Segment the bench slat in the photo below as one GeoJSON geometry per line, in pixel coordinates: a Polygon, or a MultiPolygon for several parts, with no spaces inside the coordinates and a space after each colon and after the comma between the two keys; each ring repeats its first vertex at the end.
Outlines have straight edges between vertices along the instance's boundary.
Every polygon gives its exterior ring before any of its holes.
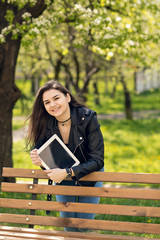
{"type": "MultiPolygon", "coordinates": [[[[152,184],[153,183],[157,184],[160,183],[160,174],[140,173],[126,173],[104,172],[94,172],[90,174],[80,179],[82,180],[80,181],[93,181],[112,182],[132,183],[148,183],[152,184]]],[[[3,167],[3,176],[6,177],[14,177],[31,178],[48,179],[48,177],[44,171],[40,169],[29,169],[13,168],[9,168],[5,167],[4,169],[3,167]]]]}
{"type": "MultiPolygon", "coordinates": [[[[62,236],[57,236],[53,237],[53,234],[52,236],[44,235],[40,235],[39,233],[35,234],[37,235],[33,234],[32,235],[28,233],[24,234],[22,231],[19,233],[15,233],[14,231],[10,233],[4,232],[0,233],[4,238],[1,238],[1,235],[0,238],[0,239],[5,240],[21,240],[28,239],[30,237],[29,239],[35,240],[56,240],[81,240],[85,239],[92,240],[113,240],[142,240],[142,239],[142,238],[136,237],[124,236],[118,236],[102,234],[105,236],[99,235],[101,234],[94,233],[94,235],[91,233],[88,235],[85,234],[85,236],[80,233],[76,233],[77,236],[73,237],[70,236],[68,237],[63,236],[65,234],[62,234],[62,236]]],[[[158,239],[152,238],[143,238],[143,239],[143,240],[157,240],[158,239]]]]}
{"type": "Polygon", "coordinates": [[[0,232],[2,229],[2,231],[18,233],[30,233],[34,234],[34,233],[47,236],[53,236],[70,237],[72,239],[72,238],[81,237],[82,239],[103,240],[157,240],[157,238],[147,238],[143,237],[143,239],[140,237],[129,236],[115,235],[101,234],[93,232],[88,233],[78,232],[70,232],[60,231],[40,229],[22,228],[18,227],[14,227],[0,226],[0,232]]]}
{"type": "Polygon", "coordinates": [[[11,240],[9,239],[17,240],[15,239],[19,240],[24,239],[22,240],[26,239],[31,240],[29,239],[35,240],[33,239],[38,240],[82,240],[82,238],[72,238],[72,239],[69,237],[53,236],[46,236],[35,233],[34,234],[32,233],[25,233],[19,232],[21,233],[10,232],[0,231],[0,236],[5,237],[7,237],[3,239],[9,240],[7,239],[11,240]]]}
{"type": "Polygon", "coordinates": [[[145,223],[127,222],[110,221],[102,220],[94,220],[71,218],[52,217],[44,216],[37,216],[25,215],[25,216],[18,214],[11,214],[3,213],[1,214],[0,215],[0,222],[15,223],[25,224],[38,225],[48,226],[63,227],[77,227],[82,228],[103,230],[128,232],[141,233],[156,234],[160,234],[160,231],[159,224],[149,224],[145,223]]]}
{"type": "Polygon", "coordinates": [[[149,207],[135,206],[115,205],[98,204],[80,203],[65,202],[67,203],[60,202],[46,201],[36,200],[38,201],[31,200],[11,199],[7,199],[3,198],[1,199],[0,200],[0,206],[4,208],[10,208],[25,209],[46,210],[55,211],[76,212],[92,213],[99,214],[119,215],[130,216],[135,216],[156,217],[160,217],[160,207],[149,207]]]}
{"type": "Polygon", "coordinates": [[[39,184],[29,184],[15,183],[11,183],[3,182],[1,185],[1,191],[5,192],[10,192],[29,193],[46,194],[61,195],[82,196],[87,196],[96,197],[94,196],[113,198],[118,198],[139,199],[149,199],[160,200],[160,191],[157,189],[138,189],[132,188],[134,189],[128,188],[120,188],[122,189],[114,188],[109,188],[105,187],[99,188],[98,187],[94,188],[94,192],[92,187],[80,187],[74,186],[76,187],[70,186],[69,188],[66,186],[51,186],[39,184]]]}

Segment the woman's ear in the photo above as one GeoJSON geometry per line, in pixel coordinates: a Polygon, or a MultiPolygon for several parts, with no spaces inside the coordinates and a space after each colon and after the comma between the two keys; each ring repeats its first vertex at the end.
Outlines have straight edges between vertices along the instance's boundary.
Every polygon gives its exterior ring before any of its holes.
{"type": "Polygon", "coordinates": [[[68,92],[66,96],[69,104],[70,100],[71,102],[71,97],[69,93],[68,92]]]}

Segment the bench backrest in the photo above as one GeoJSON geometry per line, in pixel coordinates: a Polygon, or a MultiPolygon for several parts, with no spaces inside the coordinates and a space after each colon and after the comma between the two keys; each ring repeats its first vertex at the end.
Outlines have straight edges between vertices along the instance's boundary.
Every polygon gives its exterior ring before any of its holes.
{"type": "Polygon", "coordinates": [[[10,194],[11,196],[5,194],[0,200],[0,206],[1,210],[0,217],[0,223],[30,224],[29,226],[37,225],[61,227],[75,227],[101,230],[106,231],[139,233],[151,236],[147,234],[160,234],[160,190],[158,186],[160,183],[160,174],[147,174],[103,172],[95,172],[81,179],[83,181],[100,181],[104,182],[103,188],[87,187],[80,186],[76,187],[69,186],[48,185],[44,183],[38,183],[39,179],[48,179],[48,178],[44,171],[39,169],[23,169],[3,168],[3,176],[8,177],[25,178],[33,182],[24,182],[26,181],[15,183],[3,182],[1,185],[1,191],[4,192],[19,193],[17,194],[10,194]],[[87,196],[98,196],[102,198],[100,204],[76,203],[68,203],[61,202],[40,200],[40,194],[87,196]],[[61,218],[55,214],[47,215],[43,212],[38,210],[47,210],[55,212],[62,211],[96,213],[96,219],[94,220],[70,218],[61,218]],[[17,213],[18,210],[14,213],[13,209],[23,209],[21,213],[17,213]],[[10,213],[6,212],[10,208],[10,213]],[[25,199],[23,199],[26,194],[25,199]]]}

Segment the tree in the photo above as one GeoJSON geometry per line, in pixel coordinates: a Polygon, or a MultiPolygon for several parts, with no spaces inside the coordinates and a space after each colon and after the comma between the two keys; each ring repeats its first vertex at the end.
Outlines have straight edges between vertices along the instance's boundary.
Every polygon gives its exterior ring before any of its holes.
{"type": "MultiPolygon", "coordinates": [[[[157,45],[160,38],[160,31],[158,19],[160,14],[159,9],[160,4],[158,0],[130,0],[132,1],[120,0],[56,0],[47,11],[44,11],[52,1],[50,0],[0,0],[0,78],[0,100],[1,104],[0,115],[0,127],[1,131],[0,140],[0,172],[3,166],[12,166],[11,154],[12,152],[12,136],[11,132],[12,114],[12,110],[16,101],[20,96],[20,90],[16,87],[14,78],[17,59],[21,43],[24,38],[24,44],[30,44],[34,38],[41,34],[43,36],[47,35],[46,29],[50,27],[57,31],[60,26],[67,26],[64,24],[69,24],[70,29],[75,29],[74,34],[74,38],[68,47],[68,51],[72,52],[74,58],[74,50],[79,47],[83,47],[88,46],[87,51],[101,55],[109,62],[117,53],[128,58],[131,52],[135,59],[139,57],[143,58],[145,56],[140,56],[139,51],[142,47],[145,49],[149,41],[153,41],[157,45]]],[[[84,89],[87,90],[87,85],[90,78],[97,70],[92,66],[86,65],[86,72],[84,89]]],[[[67,69],[66,74],[68,78],[71,77],[71,72],[67,69]]],[[[77,66],[77,80],[78,76],[78,64],[77,66]]],[[[75,65],[77,64],[75,57],[75,65]]]]}
{"type": "Polygon", "coordinates": [[[37,1],[32,1],[32,4],[26,1],[6,1],[1,0],[0,3],[0,33],[1,31],[0,38],[1,43],[0,46],[0,101],[1,105],[0,112],[0,132],[1,130],[0,139],[0,183],[2,180],[2,167],[12,166],[12,110],[16,101],[21,95],[20,91],[15,84],[15,71],[17,59],[21,43],[22,38],[24,33],[28,31],[33,25],[32,21],[43,13],[43,12],[47,7],[47,3],[41,0],[37,1]]]}

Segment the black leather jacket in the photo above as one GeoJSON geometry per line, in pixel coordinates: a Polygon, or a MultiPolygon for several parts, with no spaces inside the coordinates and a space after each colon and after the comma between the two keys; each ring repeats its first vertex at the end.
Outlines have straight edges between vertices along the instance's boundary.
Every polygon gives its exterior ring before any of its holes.
{"type": "MultiPolygon", "coordinates": [[[[100,129],[100,125],[98,122],[96,112],[84,107],[72,107],[71,110],[71,129],[69,139],[69,148],[74,154],[78,159],[80,161],[80,165],[73,167],[73,170],[75,174],[74,180],[78,180],[84,176],[94,171],[98,171],[102,169],[104,165],[104,146],[103,137],[100,129]]],[[[57,120],[51,116],[48,121],[48,123],[45,135],[36,146],[38,148],[45,142],[54,134],[56,134],[62,139],[61,135],[57,126],[57,120]]]]}

